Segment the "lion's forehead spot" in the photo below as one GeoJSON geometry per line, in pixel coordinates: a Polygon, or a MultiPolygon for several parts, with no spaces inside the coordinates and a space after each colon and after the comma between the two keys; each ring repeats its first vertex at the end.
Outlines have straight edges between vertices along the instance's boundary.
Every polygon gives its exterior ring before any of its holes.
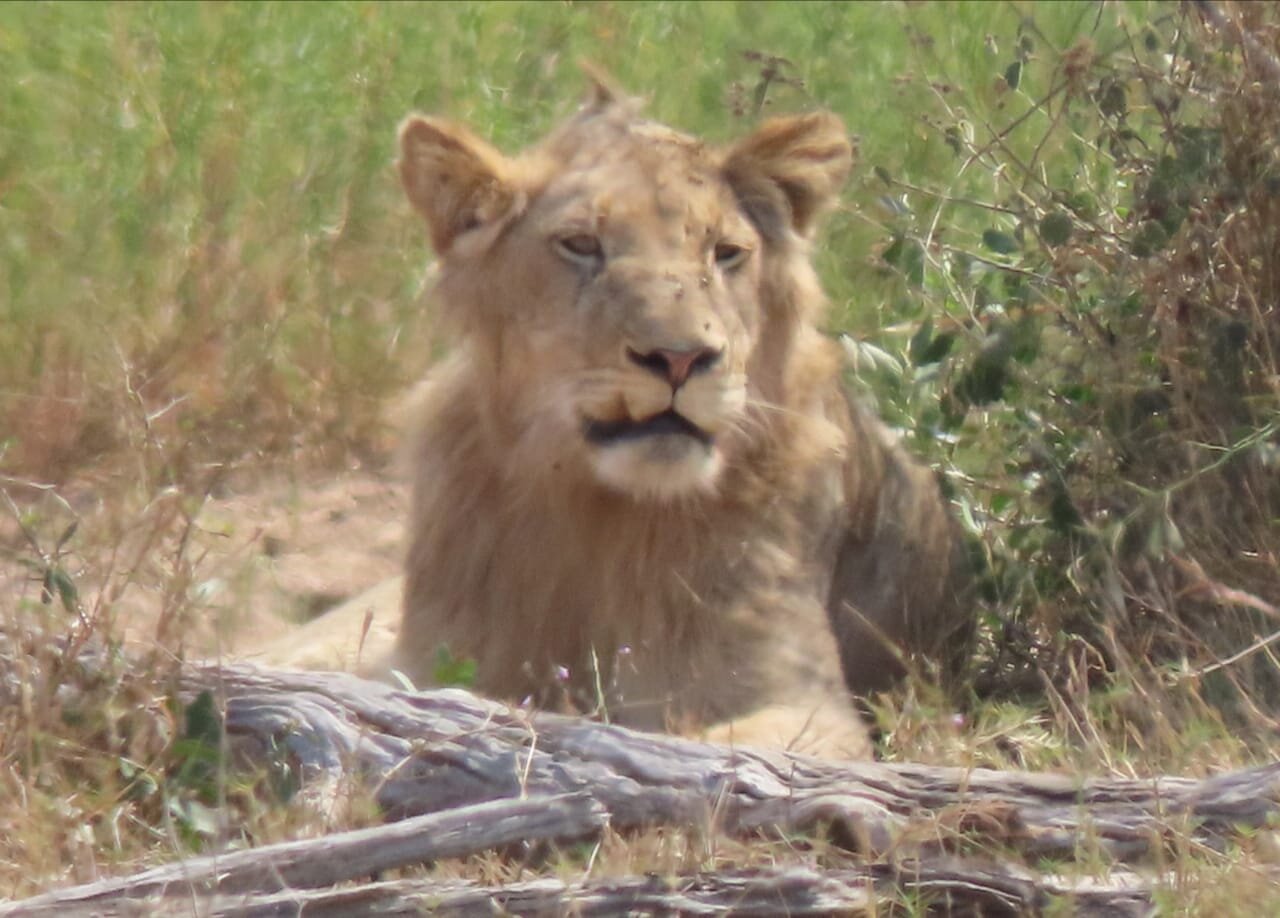
{"type": "Polygon", "coordinates": [[[677,154],[668,156],[662,151],[649,148],[630,148],[625,147],[581,151],[569,162],[565,172],[596,176],[625,191],[629,186],[653,189],[671,197],[690,194],[714,196],[723,185],[712,165],[700,158],[691,158],[677,154]]]}
{"type": "Polygon", "coordinates": [[[744,234],[748,227],[718,169],[718,164],[701,143],[662,125],[645,122],[632,124],[629,130],[584,131],[576,147],[560,137],[556,146],[567,154],[567,162],[558,162],[544,189],[546,206],[567,225],[594,228],[629,248],[638,244],[655,245],[701,254],[725,234],[744,234]]]}
{"type": "Polygon", "coordinates": [[[606,150],[654,151],[663,156],[680,155],[686,158],[710,162],[711,157],[705,144],[699,139],[653,121],[606,115],[573,120],[545,141],[546,145],[563,160],[575,153],[606,150]]]}

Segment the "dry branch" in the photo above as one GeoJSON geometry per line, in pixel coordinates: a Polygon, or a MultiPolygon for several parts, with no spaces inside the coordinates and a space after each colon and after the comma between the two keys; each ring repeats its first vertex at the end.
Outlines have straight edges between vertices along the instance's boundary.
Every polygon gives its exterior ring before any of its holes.
{"type": "Polygon", "coordinates": [[[607,824],[604,809],[584,793],[532,800],[501,800],[363,829],[225,854],[201,857],[145,871],[130,877],[87,884],[25,901],[20,908],[0,906],[0,914],[59,915],[78,909],[100,914],[103,907],[126,900],[199,897],[329,887],[388,871],[528,841],[565,840],[595,835],[607,824]]]}
{"type": "Polygon", "coordinates": [[[1015,917],[1040,912],[1056,901],[1069,900],[1076,913],[1117,918],[1148,914],[1151,882],[1124,872],[1106,882],[1041,879],[1022,869],[943,860],[936,863],[820,871],[809,867],[725,871],[687,876],[651,876],[571,882],[546,877],[492,888],[468,882],[407,879],[369,883],[341,889],[291,890],[260,896],[218,895],[164,903],[157,900],[67,905],[44,914],[111,916],[155,914],[161,905],[169,906],[164,914],[187,913],[214,918],[292,918],[300,914],[313,918],[375,913],[381,916],[488,916],[498,914],[571,914],[575,916],[637,914],[831,915],[885,915],[884,898],[906,886],[926,896],[944,913],[1015,917]]]}
{"type": "Polygon", "coordinates": [[[210,902],[207,914],[241,918],[296,915],[302,906],[306,915],[340,915],[377,910],[379,915],[455,915],[544,914],[602,915],[637,914],[832,915],[885,915],[885,897],[906,886],[925,894],[945,913],[993,916],[1021,916],[1041,911],[1056,898],[1069,897],[1078,913],[1119,917],[1147,914],[1150,883],[1128,874],[1107,884],[1087,882],[1075,884],[1037,879],[1024,870],[957,862],[914,865],[909,869],[878,867],[824,871],[806,867],[729,871],[693,876],[628,878],[570,883],[554,879],[536,880],[494,888],[465,883],[409,881],[369,885],[345,891],[322,891],[301,897],[285,894],[251,903],[210,902]]]}
{"type": "Polygon", "coordinates": [[[761,913],[863,910],[875,893],[895,884],[993,914],[1038,910],[1051,896],[1069,894],[1119,916],[1141,911],[1151,892],[1146,880],[1072,889],[1018,868],[956,860],[955,851],[1005,851],[1011,859],[1073,858],[1084,853],[1115,862],[1134,861],[1176,835],[1216,849],[1241,828],[1265,827],[1280,807],[1280,763],[1226,774],[1203,781],[1169,777],[1147,780],[1097,779],[973,769],[821,761],[779,752],[723,747],[509,707],[457,690],[410,693],[342,674],[279,672],[238,665],[188,668],[183,692],[211,691],[222,703],[227,733],[239,751],[261,762],[283,755],[317,801],[339,802],[353,779],[366,784],[393,823],[373,829],[191,861],[128,878],[59,892],[0,909],[0,914],[68,913],[73,908],[126,915],[159,895],[183,895],[200,914],[294,914],[304,901],[309,915],[378,909],[490,913],[495,905],[513,912],[573,910],[589,914],[632,908],[699,911],[729,904],[761,913]],[[410,879],[333,888],[390,869],[533,839],[560,841],[596,834],[606,823],[621,832],[668,824],[738,834],[821,831],[879,862],[855,871],[774,870],[676,879],[570,883],[543,880],[497,889],[410,879]]]}

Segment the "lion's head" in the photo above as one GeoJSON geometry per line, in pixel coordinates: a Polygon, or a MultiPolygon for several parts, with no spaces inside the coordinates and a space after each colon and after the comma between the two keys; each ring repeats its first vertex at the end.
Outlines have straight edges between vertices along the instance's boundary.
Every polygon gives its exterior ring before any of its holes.
{"type": "Polygon", "coordinates": [[[733,147],[719,149],[638,117],[635,105],[599,88],[591,102],[546,140],[517,157],[506,157],[459,125],[413,116],[401,127],[401,176],[410,199],[427,221],[440,268],[439,298],[471,361],[483,361],[487,410],[499,442],[519,455],[523,478],[534,468],[577,482],[585,480],[644,501],[665,501],[715,490],[723,469],[750,444],[754,409],[786,406],[787,372],[778,355],[791,353],[810,316],[802,315],[816,290],[804,251],[815,217],[834,197],[850,169],[851,150],[840,121],[827,113],[776,118],[733,147]]]}

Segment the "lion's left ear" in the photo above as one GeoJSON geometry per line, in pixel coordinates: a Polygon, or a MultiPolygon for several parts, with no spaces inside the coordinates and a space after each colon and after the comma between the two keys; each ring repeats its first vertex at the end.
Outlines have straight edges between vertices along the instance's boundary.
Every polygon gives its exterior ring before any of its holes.
{"type": "Polygon", "coordinates": [[[820,213],[834,202],[852,166],[852,149],[841,120],[833,114],[821,112],[769,119],[754,133],[731,148],[724,161],[723,173],[749,217],[766,238],[777,239],[789,228],[802,236],[809,236],[820,213]]]}

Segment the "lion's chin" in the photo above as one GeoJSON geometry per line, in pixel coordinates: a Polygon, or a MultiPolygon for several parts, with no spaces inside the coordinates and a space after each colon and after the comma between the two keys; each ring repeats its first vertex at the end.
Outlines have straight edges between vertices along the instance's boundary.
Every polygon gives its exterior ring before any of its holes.
{"type": "Polygon", "coordinates": [[[598,480],[611,489],[640,499],[664,501],[676,499],[694,493],[712,491],[724,462],[714,436],[673,409],[669,409],[639,420],[627,418],[610,421],[586,418],[582,424],[582,432],[590,450],[592,464],[598,480]]]}
{"type": "Polygon", "coordinates": [[[630,439],[607,445],[594,447],[591,451],[591,463],[597,479],[608,488],[645,500],[667,501],[713,490],[723,465],[722,452],[711,442],[703,441],[682,433],[654,434],[642,439],[630,439]]]}

